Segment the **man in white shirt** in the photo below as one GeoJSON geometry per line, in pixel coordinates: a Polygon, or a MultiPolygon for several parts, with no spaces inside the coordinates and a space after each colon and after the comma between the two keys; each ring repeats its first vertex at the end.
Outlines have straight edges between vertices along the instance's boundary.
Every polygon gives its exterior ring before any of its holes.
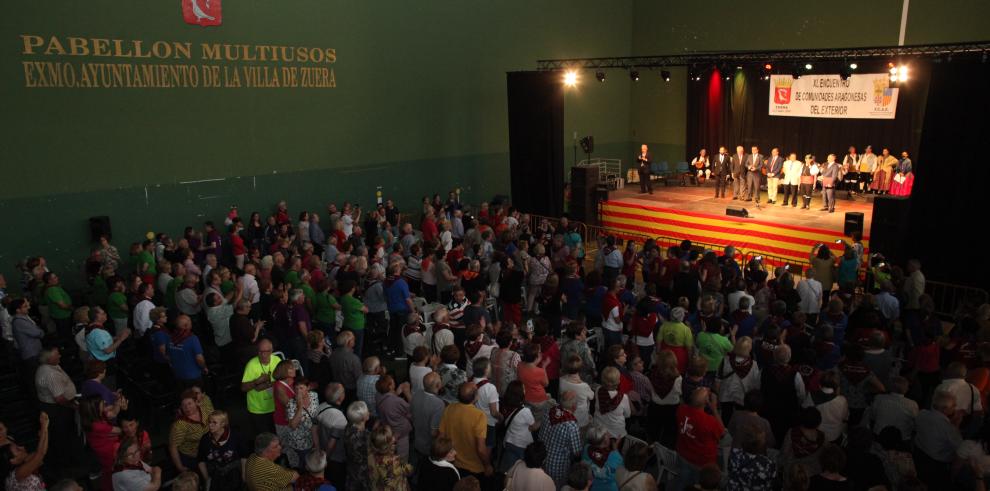
{"type": "Polygon", "coordinates": [[[244,268],[244,275],[241,277],[239,282],[241,286],[243,297],[251,302],[253,308],[260,300],[260,291],[256,276],[256,269],[254,263],[247,263],[244,268]]]}
{"type": "Polygon", "coordinates": [[[809,268],[805,274],[805,278],[798,283],[796,290],[800,298],[799,310],[808,316],[808,322],[813,325],[817,323],[817,319],[822,305],[822,284],[814,278],[814,272],[813,268],[809,268]]]}
{"type": "Polygon", "coordinates": [[[727,299],[728,312],[732,313],[739,309],[741,299],[745,298],[749,299],[747,312],[752,313],[752,307],[755,303],[755,298],[746,291],[746,284],[744,280],[739,280],[736,285],[736,290],[728,294],[727,299]]]}
{"type": "Polygon", "coordinates": [[[907,263],[906,271],[908,276],[905,280],[903,290],[905,301],[904,310],[916,310],[920,309],[919,299],[925,292],[925,277],[921,270],[921,264],[919,260],[915,259],[911,259],[907,263]]]}
{"type": "Polygon", "coordinates": [[[138,291],[142,299],[135,307],[133,313],[133,322],[136,333],[138,337],[142,337],[147,330],[151,328],[153,323],[150,318],[150,311],[156,307],[151,300],[154,294],[153,285],[144,283],[139,287],[138,291]]]}
{"type": "Polygon", "coordinates": [[[961,362],[952,362],[946,369],[943,382],[936,388],[935,392],[944,392],[953,395],[956,401],[956,411],[964,416],[970,415],[974,413],[982,413],[983,409],[979,390],[974,386],[965,380],[967,373],[967,368],[965,364],[961,362]]]}

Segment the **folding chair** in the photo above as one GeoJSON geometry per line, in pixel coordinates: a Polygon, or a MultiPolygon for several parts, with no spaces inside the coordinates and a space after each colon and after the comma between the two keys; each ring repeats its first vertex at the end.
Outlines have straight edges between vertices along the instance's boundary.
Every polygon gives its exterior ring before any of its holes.
{"type": "Polygon", "coordinates": [[[658,443],[653,443],[654,452],[657,457],[658,473],[658,483],[666,490],[667,484],[675,480],[678,475],[677,470],[677,462],[678,456],[676,451],[669,449],[658,443]]]}

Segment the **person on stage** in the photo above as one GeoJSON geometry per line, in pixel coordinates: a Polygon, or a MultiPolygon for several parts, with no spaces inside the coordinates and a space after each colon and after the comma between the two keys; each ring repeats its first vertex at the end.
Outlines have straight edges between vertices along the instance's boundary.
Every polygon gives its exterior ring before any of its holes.
{"type": "Polygon", "coordinates": [[[760,185],[762,178],[762,172],[765,161],[763,154],[759,154],[759,148],[753,145],[752,151],[747,162],[746,167],[747,171],[746,176],[746,201],[751,201],[755,199],[755,203],[759,203],[760,185]]]}
{"type": "Polygon", "coordinates": [[[720,145],[719,153],[714,159],[712,165],[711,174],[714,180],[715,186],[715,198],[725,197],[726,178],[731,174],[731,158],[727,153],[726,147],[720,145]]]}
{"type": "MultiPolygon", "coordinates": [[[[804,166],[797,158],[797,154],[793,152],[789,154],[788,159],[784,162],[782,170],[783,174],[784,198],[782,205],[786,206],[790,200],[792,207],[797,207],[799,191],[799,187],[804,166]]],[[[769,178],[768,180],[768,189],[769,187],[769,178]]]]}
{"type": "Polygon", "coordinates": [[[733,181],[733,200],[739,200],[746,186],[746,164],[749,157],[745,152],[743,146],[740,145],[736,147],[737,153],[732,157],[731,164],[731,174],[733,181]]]}
{"type": "Polygon", "coordinates": [[[819,172],[818,166],[813,155],[807,154],[805,157],[805,161],[802,167],[800,181],[800,189],[803,199],[803,204],[802,209],[810,209],[810,205],[815,187],[816,180],[819,172]]]}
{"type": "MultiPolygon", "coordinates": [[[[779,149],[775,147],[771,149],[771,155],[766,164],[768,200],[768,204],[776,204],[776,200],[781,173],[783,168],[784,160],[780,155],[779,149]]],[[[784,204],[786,205],[786,200],[784,204]]]]}
{"type": "Polygon", "coordinates": [[[870,185],[872,181],[872,176],[877,163],[877,157],[873,152],[872,146],[868,145],[860,161],[858,170],[859,174],[858,181],[858,187],[861,193],[865,194],[865,193],[870,191],[870,185]]]}
{"type": "Polygon", "coordinates": [[[827,158],[827,163],[825,167],[821,172],[823,188],[824,207],[819,211],[827,211],[834,214],[835,208],[835,186],[838,184],[842,174],[842,166],[836,160],[836,154],[829,154],[827,158]]]}
{"type": "Polygon", "coordinates": [[[897,173],[893,176],[890,188],[890,196],[900,196],[905,197],[910,196],[914,180],[913,165],[906,151],[902,153],[903,158],[897,168],[897,173]]]}
{"type": "Polygon", "coordinates": [[[851,199],[853,191],[858,185],[858,169],[862,156],[858,154],[857,150],[855,146],[850,146],[847,154],[844,158],[842,165],[842,170],[841,174],[842,186],[847,192],[847,198],[851,199]]]}
{"type": "Polygon", "coordinates": [[[711,177],[710,161],[706,149],[702,148],[698,156],[693,159],[691,164],[696,170],[695,184],[700,186],[703,179],[706,180],[711,177]]]}
{"type": "Polygon", "coordinates": [[[648,146],[644,143],[641,147],[641,152],[637,157],[639,178],[640,182],[641,193],[646,193],[653,194],[652,184],[650,176],[651,174],[652,154],[648,150],[648,146]]]}
{"type": "Polygon", "coordinates": [[[892,177],[899,163],[896,157],[892,156],[888,148],[883,148],[882,153],[878,160],[872,179],[871,188],[876,194],[884,194],[889,191],[892,177]]]}

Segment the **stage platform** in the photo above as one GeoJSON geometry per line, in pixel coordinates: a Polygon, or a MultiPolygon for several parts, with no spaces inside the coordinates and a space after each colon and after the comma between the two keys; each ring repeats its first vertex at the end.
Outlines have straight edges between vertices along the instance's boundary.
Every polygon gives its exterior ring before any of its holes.
{"type": "MultiPolygon", "coordinates": [[[[629,183],[622,189],[610,192],[610,198],[602,207],[601,220],[603,226],[620,236],[626,234],[640,238],[644,236],[686,239],[701,243],[722,246],[731,244],[747,253],[764,255],[768,263],[776,265],[783,263],[807,263],[811,248],[818,243],[826,243],[839,255],[845,248],[835,240],[851,241],[843,232],[846,212],[860,212],[864,214],[864,243],[868,248],[868,236],[872,220],[872,198],[856,195],[849,201],[844,191],[839,192],[835,214],[821,211],[822,201],[820,190],[813,199],[810,210],[802,210],[800,200],[798,207],[766,204],[766,191],[761,194],[760,209],[752,202],[734,200],[730,197],[715,199],[713,185],[692,186],[668,185],[654,183],[654,194],[640,194],[638,183],[629,183]],[[727,206],[741,206],[749,212],[749,218],[726,216],[727,206]]],[[[779,194],[778,203],[784,198],[779,194]]]]}

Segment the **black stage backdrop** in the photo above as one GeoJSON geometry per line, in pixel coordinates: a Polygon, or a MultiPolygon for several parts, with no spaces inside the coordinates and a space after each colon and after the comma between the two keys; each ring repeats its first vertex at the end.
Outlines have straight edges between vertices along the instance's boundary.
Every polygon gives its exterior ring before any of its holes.
{"type": "MultiPolygon", "coordinates": [[[[927,69],[919,65],[913,66],[912,80],[900,88],[896,118],[891,120],[809,118],[772,116],[768,115],[769,81],[761,79],[757,70],[748,67],[741,71],[733,71],[729,81],[717,70],[707,71],[700,81],[689,81],[687,112],[687,161],[691,160],[701,148],[707,148],[709,155],[717,154],[719,146],[726,146],[730,154],[735,152],[735,146],[743,144],[748,154],[752,145],[759,146],[762,154],[769,155],[771,147],[779,147],[784,156],[793,151],[803,160],[804,155],[810,153],[823,163],[828,153],[835,153],[841,157],[852,144],[862,153],[866,145],[872,145],[875,153],[880,154],[883,147],[890,148],[891,153],[897,156],[905,149],[916,156],[928,87],[927,69]]],[[[882,68],[870,72],[883,72],[882,68]]]]}
{"type": "Polygon", "coordinates": [[[564,94],[559,72],[508,72],[507,76],[510,161],[510,171],[512,204],[522,210],[547,216],[560,216],[563,211],[563,122],[564,94]]]}
{"type": "Polygon", "coordinates": [[[990,287],[990,263],[981,257],[986,248],[987,215],[990,210],[987,191],[990,186],[990,167],[982,157],[990,135],[990,120],[987,116],[990,105],[990,93],[987,89],[987,82],[990,78],[990,64],[977,61],[958,61],[932,65],[930,90],[918,157],[915,161],[916,179],[911,198],[908,236],[904,237],[908,255],[921,259],[926,276],[931,279],[984,288],[990,287]]]}

